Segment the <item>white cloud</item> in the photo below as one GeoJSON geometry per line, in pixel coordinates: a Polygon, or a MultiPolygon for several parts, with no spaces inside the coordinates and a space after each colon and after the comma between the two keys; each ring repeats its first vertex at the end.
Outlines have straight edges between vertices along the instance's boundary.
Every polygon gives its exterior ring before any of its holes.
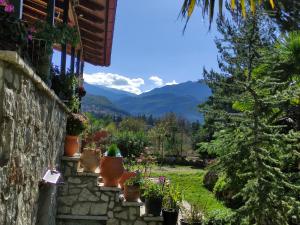
{"type": "Polygon", "coordinates": [[[107,87],[122,90],[136,94],[140,94],[142,93],[141,86],[145,84],[144,80],[141,78],[130,78],[122,75],[109,73],[105,73],[99,72],[100,73],[88,74],[84,74],[84,79],[87,83],[106,86],[107,87]]]}
{"type": "Polygon", "coordinates": [[[174,85],[179,84],[174,80],[172,82],[168,82],[164,85],[174,85]]]}
{"type": "Polygon", "coordinates": [[[157,76],[152,76],[148,79],[151,80],[156,86],[160,87],[164,85],[164,83],[163,79],[157,76]]]}

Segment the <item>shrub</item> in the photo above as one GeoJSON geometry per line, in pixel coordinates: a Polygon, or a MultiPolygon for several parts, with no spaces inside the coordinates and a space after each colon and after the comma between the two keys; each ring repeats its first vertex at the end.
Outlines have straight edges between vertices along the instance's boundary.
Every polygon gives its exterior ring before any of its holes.
{"type": "Polygon", "coordinates": [[[144,149],[148,144],[148,140],[146,136],[143,132],[139,132],[135,133],[135,132],[126,131],[124,132],[120,132],[116,134],[113,139],[113,142],[117,144],[120,149],[122,154],[124,157],[131,156],[138,156],[142,153],[144,149]]]}
{"type": "Polygon", "coordinates": [[[66,129],[67,135],[77,136],[79,135],[86,129],[87,125],[87,120],[83,115],[79,114],[78,114],[73,113],[69,115],[67,119],[67,124],[66,129]]]}
{"type": "Polygon", "coordinates": [[[232,225],[235,224],[231,222],[232,214],[227,211],[216,210],[212,212],[211,212],[206,220],[206,225],[232,225]]]}
{"type": "Polygon", "coordinates": [[[213,191],[216,183],[217,183],[218,179],[218,175],[216,171],[212,170],[210,170],[204,175],[203,182],[204,185],[208,190],[213,191]]]}
{"type": "Polygon", "coordinates": [[[147,199],[162,199],[164,195],[163,186],[162,184],[153,182],[149,180],[145,183],[145,184],[143,188],[143,197],[147,199]]]}

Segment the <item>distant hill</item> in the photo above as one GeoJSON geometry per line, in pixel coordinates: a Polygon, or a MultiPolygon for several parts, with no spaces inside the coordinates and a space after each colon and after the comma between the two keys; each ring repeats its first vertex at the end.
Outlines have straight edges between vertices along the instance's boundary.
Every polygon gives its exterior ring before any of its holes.
{"type": "Polygon", "coordinates": [[[83,109],[90,111],[105,113],[110,113],[114,114],[121,113],[117,115],[129,115],[127,114],[136,115],[152,115],[155,117],[160,117],[169,112],[173,112],[180,116],[192,121],[197,121],[195,120],[203,121],[203,116],[198,111],[198,105],[206,101],[211,94],[211,91],[207,85],[203,82],[195,82],[189,81],[184,83],[157,88],[145,93],[138,95],[97,85],[93,85],[85,83],[84,85],[88,95],[83,100],[83,109]]]}
{"type": "Polygon", "coordinates": [[[104,86],[91,84],[84,82],[84,87],[88,94],[96,96],[103,96],[113,102],[125,97],[132,97],[137,95],[128,92],[115,89],[111,88],[108,88],[104,86]]]}
{"type": "Polygon", "coordinates": [[[198,105],[206,101],[211,94],[211,91],[207,85],[203,82],[193,82],[189,81],[189,82],[182,83],[177,85],[172,85],[154,89],[150,91],[137,96],[123,98],[115,102],[115,105],[117,105],[122,109],[128,112],[133,115],[142,115],[140,114],[151,115],[151,114],[155,117],[160,117],[169,112],[173,112],[180,116],[192,121],[198,120],[203,122],[203,117],[201,113],[198,112],[198,105]]]}
{"type": "Polygon", "coordinates": [[[96,116],[110,115],[119,116],[127,116],[130,114],[129,113],[121,109],[113,104],[110,100],[103,96],[99,96],[87,94],[86,96],[82,98],[82,111],[85,112],[89,112],[95,115],[96,116]]]}

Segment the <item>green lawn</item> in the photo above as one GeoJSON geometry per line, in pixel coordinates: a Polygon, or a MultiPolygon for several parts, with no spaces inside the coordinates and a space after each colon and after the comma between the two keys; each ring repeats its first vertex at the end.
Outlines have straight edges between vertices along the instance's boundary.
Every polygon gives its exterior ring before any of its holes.
{"type": "Polygon", "coordinates": [[[183,194],[183,198],[190,203],[194,203],[200,206],[204,210],[205,214],[210,215],[213,211],[218,210],[224,212],[230,212],[230,209],[226,208],[223,204],[214,197],[213,193],[207,190],[203,185],[202,181],[205,171],[200,169],[191,169],[190,167],[176,166],[175,168],[169,167],[161,167],[163,168],[157,167],[153,168],[151,175],[152,177],[161,176],[165,176],[170,179],[173,184],[177,184],[181,190],[183,194]]]}

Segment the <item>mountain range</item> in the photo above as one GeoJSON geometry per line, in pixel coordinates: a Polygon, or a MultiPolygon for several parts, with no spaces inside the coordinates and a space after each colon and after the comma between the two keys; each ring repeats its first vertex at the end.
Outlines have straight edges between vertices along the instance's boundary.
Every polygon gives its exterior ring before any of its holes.
{"type": "Polygon", "coordinates": [[[179,116],[191,121],[197,121],[195,120],[203,121],[203,116],[198,111],[198,105],[206,101],[211,94],[211,91],[207,85],[202,81],[196,82],[189,81],[175,85],[169,85],[154,89],[148,92],[137,95],[123,91],[105,87],[104,86],[85,83],[83,84],[88,94],[83,98],[82,105],[83,111],[98,112],[100,114],[105,113],[124,116],[129,115],[151,115],[155,117],[161,117],[169,112],[174,112],[179,116]]]}

